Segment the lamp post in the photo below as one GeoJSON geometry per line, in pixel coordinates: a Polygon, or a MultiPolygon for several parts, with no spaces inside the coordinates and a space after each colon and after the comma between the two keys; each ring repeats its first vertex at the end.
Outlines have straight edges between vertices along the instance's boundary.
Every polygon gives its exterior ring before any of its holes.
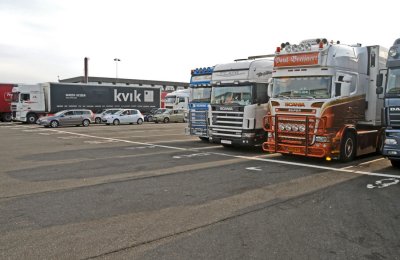
{"type": "Polygon", "coordinates": [[[114,58],[114,59],[116,66],[116,82],[117,84],[118,76],[118,62],[122,61],[118,58],[114,58]]]}

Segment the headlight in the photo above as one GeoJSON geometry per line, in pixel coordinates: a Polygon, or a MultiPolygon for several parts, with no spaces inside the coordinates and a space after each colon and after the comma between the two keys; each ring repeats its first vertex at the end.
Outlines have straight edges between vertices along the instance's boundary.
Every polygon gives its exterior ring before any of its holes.
{"type": "Polygon", "coordinates": [[[292,131],[296,131],[296,133],[299,129],[298,125],[292,125],[292,131]]]}
{"type": "Polygon", "coordinates": [[[290,124],[286,124],[288,125],[285,125],[285,129],[286,131],[290,131],[292,129],[290,124]]]}
{"type": "Polygon", "coordinates": [[[391,47],[389,51],[389,56],[392,57],[396,57],[398,53],[397,48],[398,47],[391,47]]]}
{"type": "Polygon", "coordinates": [[[279,124],[279,129],[280,131],[284,131],[285,129],[285,125],[283,124],[279,124]]]}
{"type": "Polygon", "coordinates": [[[310,49],[311,51],[311,45],[312,44],[309,43],[305,44],[305,50],[309,51],[310,49]]]}
{"type": "Polygon", "coordinates": [[[298,50],[300,51],[304,51],[305,49],[305,45],[304,44],[300,44],[299,46],[298,44],[298,50]]]}
{"type": "Polygon", "coordinates": [[[316,136],[316,142],[319,142],[324,143],[329,142],[328,137],[324,136],[316,136]]]}
{"type": "Polygon", "coordinates": [[[292,46],[288,45],[285,47],[285,51],[289,53],[291,52],[291,47],[292,46]]]}
{"type": "Polygon", "coordinates": [[[301,132],[305,132],[306,127],[304,126],[306,125],[299,125],[299,131],[301,132]]]}
{"type": "Polygon", "coordinates": [[[396,139],[390,138],[386,138],[385,140],[385,144],[390,145],[397,145],[398,143],[396,139]]]}
{"type": "Polygon", "coordinates": [[[299,50],[298,46],[294,44],[293,44],[291,48],[292,51],[294,52],[298,52],[299,50]]]}

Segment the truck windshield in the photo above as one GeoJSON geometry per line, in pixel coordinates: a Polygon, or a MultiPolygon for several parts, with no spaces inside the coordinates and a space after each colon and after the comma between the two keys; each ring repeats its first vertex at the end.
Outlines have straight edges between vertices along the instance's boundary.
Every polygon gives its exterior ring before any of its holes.
{"type": "Polygon", "coordinates": [[[168,103],[175,103],[176,97],[175,95],[170,95],[172,96],[166,96],[165,98],[165,102],[168,103]]]}
{"type": "Polygon", "coordinates": [[[252,104],[252,86],[248,85],[246,86],[217,86],[212,88],[211,100],[211,104],[230,104],[247,105],[252,104]]]}
{"type": "Polygon", "coordinates": [[[387,86],[386,90],[386,94],[390,95],[395,94],[400,95],[400,68],[396,68],[392,69],[389,69],[388,76],[387,86]]]}
{"type": "Polygon", "coordinates": [[[191,102],[195,103],[206,102],[204,103],[209,103],[211,99],[211,87],[197,87],[191,89],[191,97],[190,95],[191,102]]]}
{"type": "Polygon", "coordinates": [[[327,76],[319,77],[290,77],[274,78],[273,91],[272,97],[277,98],[308,98],[323,99],[330,98],[331,94],[331,87],[332,77],[327,76]]]}

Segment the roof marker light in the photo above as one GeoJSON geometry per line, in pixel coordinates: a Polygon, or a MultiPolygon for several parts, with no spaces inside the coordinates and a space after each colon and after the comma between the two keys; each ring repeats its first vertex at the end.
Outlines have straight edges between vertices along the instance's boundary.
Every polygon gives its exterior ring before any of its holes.
{"type": "Polygon", "coordinates": [[[276,49],[276,53],[280,53],[281,49],[282,48],[278,46],[276,49]]]}
{"type": "Polygon", "coordinates": [[[319,49],[323,49],[324,44],[321,40],[319,43],[319,49]]]}

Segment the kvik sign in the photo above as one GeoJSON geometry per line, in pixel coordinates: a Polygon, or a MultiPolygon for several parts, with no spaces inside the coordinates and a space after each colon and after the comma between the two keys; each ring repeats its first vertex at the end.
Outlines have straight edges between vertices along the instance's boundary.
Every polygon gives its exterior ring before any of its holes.
{"type": "Polygon", "coordinates": [[[141,102],[141,101],[140,97],[141,95],[139,92],[139,95],[135,89],[133,93],[122,93],[121,91],[119,94],[117,89],[114,89],[114,101],[117,102],[128,102],[126,101],[135,102],[141,102]]]}
{"type": "Polygon", "coordinates": [[[313,52],[311,53],[307,53],[291,54],[276,56],[274,60],[274,67],[284,67],[301,66],[318,65],[319,61],[319,52],[313,52]]]}

